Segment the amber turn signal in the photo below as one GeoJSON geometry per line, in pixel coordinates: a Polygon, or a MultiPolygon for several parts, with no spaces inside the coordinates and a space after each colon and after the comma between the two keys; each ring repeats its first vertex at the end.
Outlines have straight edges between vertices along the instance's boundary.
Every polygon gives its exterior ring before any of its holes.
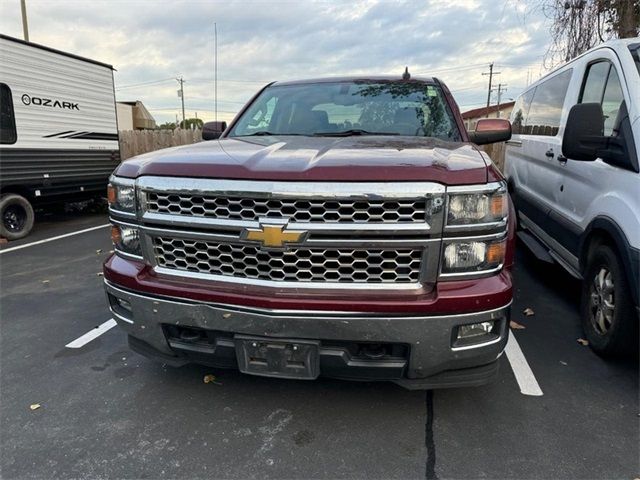
{"type": "Polygon", "coordinates": [[[492,217],[496,218],[500,218],[506,216],[506,209],[507,205],[506,200],[506,195],[496,195],[491,197],[490,205],[490,209],[492,217]]]}
{"type": "Polygon", "coordinates": [[[502,241],[497,243],[493,243],[489,245],[486,254],[486,263],[492,265],[501,265],[504,261],[506,250],[506,241],[502,241]]]}
{"type": "Polygon", "coordinates": [[[107,195],[108,203],[111,205],[115,204],[116,200],[116,190],[114,186],[112,185],[108,185],[107,190],[107,195]]]}
{"type": "Polygon", "coordinates": [[[119,245],[122,239],[120,228],[117,226],[112,226],[111,229],[111,238],[114,245],[119,245]]]}

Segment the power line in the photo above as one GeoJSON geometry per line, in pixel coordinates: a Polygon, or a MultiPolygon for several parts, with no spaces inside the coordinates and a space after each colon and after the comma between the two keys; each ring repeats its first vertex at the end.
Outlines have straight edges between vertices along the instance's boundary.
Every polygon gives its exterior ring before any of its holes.
{"type": "Polygon", "coordinates": [[[116,90],[120,90],[124,89],[140,87],[149,85],[162,83],[172,81],[175,79],[172,77],[169,78],[156,80],[139,83],[134,84],[130,84],[117,87],[116,90]]]}
{"type": "Polygon", "coordinates": [[[446,72],[451,71],[455,71],[472,69],[482,67],[486,65],[486,63],[478,63],[480,64],[475,64],[458,67],[449,67],[440,69],[432,70],[428,72],[414,73],[414,75],[429,75],[446,72]]]}
{"type": "MultiPolygon", "coordinates": [[[[116,91],[132,88],[137,88],[157,84],[173,81],[175,79],[171,76],[170,78],[162,79],[139,83],[123,85],[116,88],[116,91]]],[[[263,85],[270,82],[256,81],[227,80],[218,80],[218,83],[233,83],[254,84],[258,84],[263,85]]],[[[207,83],[212,81],[211,78],[205,78],[201,77],[188,80],[191,83],[207,83]]]]}
{"type": "MultiPolygon", "coordinates": [[[[175,112],[180,110],[180,107],[158,107],[156,108],[147,108],[148,111],[161,112],[175,112]]],[[[200,112],[213,113],[215,110],[198,106],[188,106],[185,108],[196,110],[200,112]]],[[[218,110],[219,113],[236,114],[239,110],[234,111],[230,111],[218,110]]]]}

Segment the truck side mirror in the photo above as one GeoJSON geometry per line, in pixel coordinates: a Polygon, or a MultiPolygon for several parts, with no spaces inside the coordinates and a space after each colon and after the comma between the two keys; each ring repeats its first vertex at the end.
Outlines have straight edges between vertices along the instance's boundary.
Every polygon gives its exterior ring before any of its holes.
{"type": "Polygon", "coordinates": [[[594,161],[599,157],[598,150],[606,147],[606,137],[603,136],[604,132],[604,117],[602,108],[599,103],[584,103],[574,105],[570,110],[563,135],[562,152],[564,156],[572,160],[589,161],[594,161]]]}
{"type": "Polygon", "coordinates": [[[203,127],[202,136],[203,140],[211,140],[218,139],[227,128],[227,123],[224,121],[212,121],[204,123],[203,127]]]}
{"type": "Polygon", "coordinates": [[[469,132],[469,140],[477,145],[481,145],[507,141],[511,138],[512,134],[511,125],[508,119],[480,119],[476,124],[475,130],[473,132],[469,132]]]}

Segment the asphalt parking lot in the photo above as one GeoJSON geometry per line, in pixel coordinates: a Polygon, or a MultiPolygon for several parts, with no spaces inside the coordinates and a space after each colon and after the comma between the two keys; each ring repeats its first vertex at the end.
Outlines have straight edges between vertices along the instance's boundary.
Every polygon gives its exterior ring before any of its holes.
{"type": "Polygon", "coordinates": [[[639,435],[638,368],[635,361],[605,362],[576,341],[581,337],[577,308],[579,285],[559,268],[537,263],[521,247],[518,251],[513,319],[527,328],[512,331],[534,380],[543,395],[523,395],[510,357],[503,355],[498,381],[485,387],[424,392],[405,390],[393,384],[348,382],[323,379],[313,382],[274,380],[196,366],[175,369],[152,362],[128,350],[125,335],[115,327],[76,349],[65,346],[110,319],[102,287],[101,266],[110,249],[106,215],[74,214],[64,219],[53,217],[42,220],[30,238],[2,246],[0,253],[1,308],[0,363],[0,473],[2,478],[536,478],[634,478],[639,476],[639,435]],[[203,383],[205,374],[215,374],[216,383],[203,383]],[[523,309],[531,308],[536,314],[525,318],[523,309]],[[82,230],[79,234],[49,239],[82,230]]]}

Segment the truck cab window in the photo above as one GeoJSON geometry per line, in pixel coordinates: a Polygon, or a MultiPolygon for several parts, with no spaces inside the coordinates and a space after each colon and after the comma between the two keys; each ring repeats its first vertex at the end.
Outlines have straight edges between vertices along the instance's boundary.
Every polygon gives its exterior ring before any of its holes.
{"type": "Polygon", "coordinates": [[[11,91],[6,84],[0,84],[0,144],[11,144],[15,143],[17,139],[14,110],[13,105],[11,91]]]}

